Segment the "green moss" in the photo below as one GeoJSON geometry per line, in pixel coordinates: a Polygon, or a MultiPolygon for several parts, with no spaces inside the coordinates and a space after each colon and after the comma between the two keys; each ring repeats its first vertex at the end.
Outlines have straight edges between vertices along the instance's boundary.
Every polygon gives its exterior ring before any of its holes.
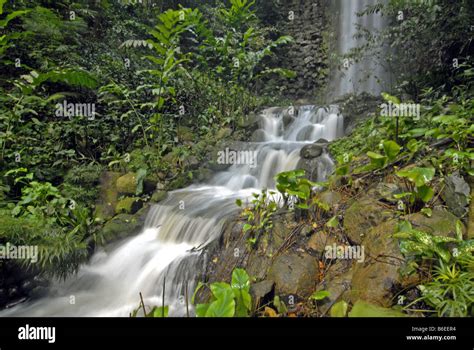
{"type": "Polygon", "coordinates": [[[143,203],[140,198],[132,197],[128,197],[119,201],[116,206],[115,211],[118,214],[122,213],[133,214],[137,212],[138,210],[142,208],[143,204],[143,203]]]}
{"type": "Polygon", "coordinates": [[[135,173],[129,173],[117,179],[116,185],[117,189],[120,194],[135,194],[137,186],[137,179],[135,173]]]}

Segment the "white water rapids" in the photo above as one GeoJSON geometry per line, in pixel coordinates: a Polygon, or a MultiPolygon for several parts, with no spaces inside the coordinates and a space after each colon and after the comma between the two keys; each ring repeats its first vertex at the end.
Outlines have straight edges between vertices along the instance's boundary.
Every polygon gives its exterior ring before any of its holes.
{"type": "MultiPolygon", "coordinates": [[[[335,106],[327,109],[304,105],[298,109],[295,116],[288,119],[288,111],[281,108],[268,109],[262,113],[260,121],[263,141],[247,144],[248,149],[257,150],[257,166],[233,165],[226,171],[217,173],[208,184],[197,185],[170,193],[165,201],[151,207],[142,233],[95,253],[89,262],[81,267],[78,273],[63,282],[55,282],[51,287],[47,297],[21,304],[0,313],[0,316],[126,316],[139,305],[139,293],[142,292],[146,306],[161,306],[163,282],[165,277],[165,305],[170,306],[170,315],[183,317],[186,313],[185,295],[187,288],[189,300],[194,290],[196,281],[206,261],[200,249],[220,236],[226,218],[239,210],[234,201],[239,197],[244,200],[262,189],[274,187],[273,177],[280,172],[295,169],[300,159],[299,154],[301,147],[322,138],[330,141],[343,135],[343,119],[335,106]]],[[[326,175],[333,163],[325,152],[321,157],[322,170],[321,177],[326,175]]]]}

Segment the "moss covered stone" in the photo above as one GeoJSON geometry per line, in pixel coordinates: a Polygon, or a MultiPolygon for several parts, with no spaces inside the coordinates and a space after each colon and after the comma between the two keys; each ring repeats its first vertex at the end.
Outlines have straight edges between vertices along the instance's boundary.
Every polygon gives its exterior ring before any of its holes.
{"type": "Polygon", "coordinates": [[[116,240],[121,239],[137,234],[142,230],[149,208],[143,208],[133,215],[131,214],[119,214],[109,221],[104,225],[101,231],[102,236],[105,242],[108,243],[116,240]]]}
{"type": "Polygon", "coordinates": [[[166,191],[159,190],[155,192],[154,192],[151,198],[151,201],[157,203],[162,201],[167,198],[168,194],[168,192],[166,191]]]}
{"type": "Polygon", "coordinates": [[[117,189],[120,194],[125,194],[129,195],[134,194],[136,193],[137,183],[137,178],[135,174],[133,173],[126,173],[128,174],[122,176],[117,179],[116,185],[117,189]]]}
{"type": "Polygon", "coordinates": [[[118,202],[116,206],[115,212],[118,214],[125,213],[129,214],[133,214],[135,213],[143,207],[143,203],[141,199],[140,198],[132,197],[126,197],[118,202]]]}

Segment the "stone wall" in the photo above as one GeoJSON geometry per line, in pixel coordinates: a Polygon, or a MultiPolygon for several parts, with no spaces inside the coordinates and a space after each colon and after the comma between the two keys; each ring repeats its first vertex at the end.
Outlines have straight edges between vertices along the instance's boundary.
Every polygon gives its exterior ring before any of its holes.
{"type": "Polygon", "coordinates": [[[292,36],[296,42],[282,49],[284,52],[278,57],[285,57],[283,62],[279,62],[281,66],[294,70],[297,74],[296,78],[289,80],[281,81],[281,89],[283,94],[291,98],[313,100],[321,94],[326,82],[328,71],[328,45],[324,34],[327,24],[327,0],[280,0],[275,3],[281,19],[276,25],[282,34],[292,36]]]}

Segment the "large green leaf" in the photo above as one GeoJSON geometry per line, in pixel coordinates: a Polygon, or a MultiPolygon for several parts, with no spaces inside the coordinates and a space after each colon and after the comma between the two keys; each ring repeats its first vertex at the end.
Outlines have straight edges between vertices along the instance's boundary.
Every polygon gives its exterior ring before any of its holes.
{"type": "Polygon", "coordinates": [[[331,307],[330,314],[331,317],[346,317],[348,309],[348,304],[343,300],[342,300],[338,302],[331,307]]]}
{"type": "Polygon", "coordinates": [[[385,153],[389,160],[394,160],[400,152],[401,148],[396,142],[392,141],[385,141],[383,144],[383,146],[385,153]]]}
{"type": "Polygon", "coordinates": [[[426,168],[416,167],[408,169],[399,171],[395,174],[400,177],[407,178],[412,182],[415,183],[416,187],[420,187],[430,182],[433,178],[435,174],[435,168],[426,168]]]}
{"type": "Polygon", "coordinates": [[[222,298],[227,294],[231,293],[229,294],[233,295],[233,293],[232,289],[230,285],[224,282],[215,282],[210,285],[210,288],[215,298],[220,299],[218,298],[222,298]]]}
{"type": "Polygon", "coordinates": [[[234,294],[230,288],[228,289],[222,289],[220,292],[220,297],[216,300],[211,303],[208,308],[206,313],[206,317],[233,317],[235,314],[235,307],[234,294]]]}
{"type": "Polygon", "coordinates": [[[313,300],[318,301],[322,300],[330,296],[330,292],[325,290],[320,290],[322,291],[317,291],[312,294],[309,299],[313,300]]]}
{"type": "Polygon", "coordinates": [[[385,166],[387,162],[388,158],[387,157],[371,151],[370,151],[366,153],[368,154],[367,155],[370,159],[371,163],[370,165],[374,168],[381,168],[385,166]]]}
{"type": "Polygon", "coordinates": [[[239,289],[249,291],[250,287],[250,281],[249,277],[247,273],[244,269],[238,268],[237,268],[233,271],[232,276],[232,280],[231,285],[233,289],[239,289]]]}
{"type": "Polygon", "coordinates": [[[374,305],[362,300],[358,300],[354,305],[352,309],[347,316],[352,317],[408,317],[399,311],[374,305]]]}

